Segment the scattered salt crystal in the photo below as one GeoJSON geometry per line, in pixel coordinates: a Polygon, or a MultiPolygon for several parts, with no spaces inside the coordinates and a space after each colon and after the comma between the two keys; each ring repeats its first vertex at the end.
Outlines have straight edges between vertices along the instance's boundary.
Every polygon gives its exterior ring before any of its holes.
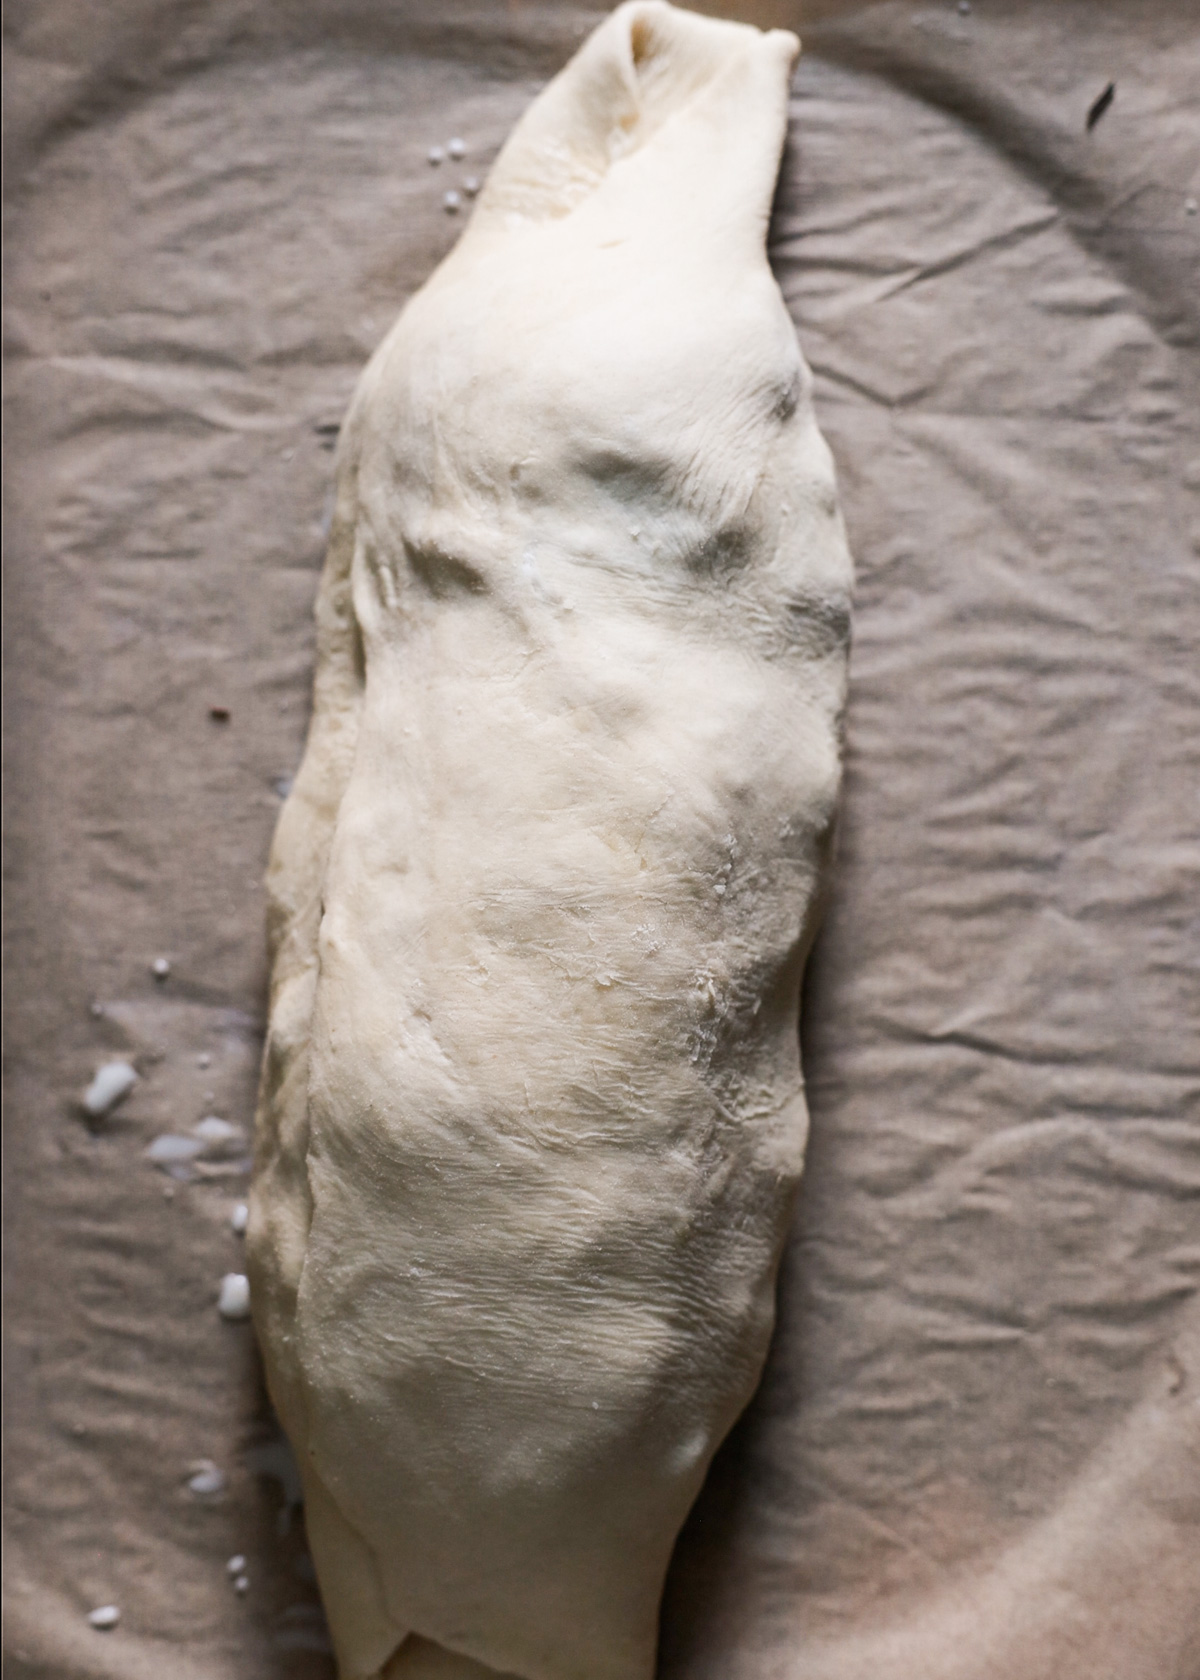
{"type": "Polygon", "coordinates": [[[477,195],[480,190],[481,184],[480,180],[474,176],[470,176],[465,179],[463,183],[463,192],[469,197],[473,197],[477,195]]]}
{"type": "Polygon", "coordinates": [[[226,1565],[228,1574],[232,1577],[244,1573],[247,1566],[247,1558],[240,1553],[229,1558],[226,1565]]]}
{"type": "Polygon", "coordinates": [[[195,1137],[201,1139],[205,1145],[214,1145],[227,1142],[240,1135],[239,1128],[216,1116],[206,1116],[193,1130],[195,1137]]]}
{"type": "Polygon", "coordinates": [[[250,1316],[250,1292],[248,1280],[243,1274],[226,1274],[221,1280],[218,1304],[218,1311],[223,1318],[233,1321],[244,1320],[250,1316]]]}
{"type": "Polygon", "coordinates": [[[1200,205],[1195,197],[1188,196],[1185,200],[1185,213],[1189,215],[1196,215],[1200,205]]]}
{"type": "Polygon", "coordinates": [[[462,201],[461,195],[456,191],[452,190],[446,192],[443,197],[443,209],[450,214],[455,214],[460,209],[462,201]]]}
{"type": "Polygon", "coordinates": [[[247,1231],[249,1212],[247,1203],[237,1203],[234,1208],[231,1215],[231,1227],[235,1235],[242,1235],[247,1231]]]}
{"type": "Polygon", "coordinates": [[[102,1018],[105,1012],[103,1004],[98,1001],[94,1001],[90,1006],[90,1014],[96,1018],[102,1018]]]}
{"type": "Polygon", "coordinates": [[[467,148],[465,142],[459,137],[453,137],[446,146],[446,153],[453,160],[460,160],[465,156],[467,148]]]}
{"type": "Polygon", "coordinates": [[[223,1491],[226,1484],[226,1478],[218,1466],[212,1460],[198,1460],[189,1466],[190,1473],[187,1483],[189,1491],[198,1496],[214,1495],[223,1491]]]}
{"type": "Polygon", "coordinates": [[[427,153],[427,160],[430,165],[437,166],[443,162],[445,157],[445,153],[443,148],[439,146],[432,146],[427,153]]]}
{"type": "Polygon", "coordinates": [[[103,1116],[129,1092],[137,1081],[137,1073],[131,1065],[123,1061],[113,1061],[100,1067],[84,1095],[83,1104],[89,1115],[97,1118],[103,1116]]]}
{"type": "Polygon", "coordinates": [[[204,1143],[198,1139],[169,1134],[163,1134],[156,1137],[146,1149],[146,1156],[156,1165],[165,1167],[191,1161],[204,1151],[204,1143]]]}
{"type": "Polygon", "coordinates": [[[211,1063],[211,1055],[206,1052],[201,1052],[196,1059],[196,1064],[198,1068],[205,1069],[209,1067],[211,1063]]]}
{"type": "Polygon", "coordinates": [[[248,1591],[250,1583],[248,1576],[244,1574],[240,1574],[233,1581],[234,1590],[239,1594],[244,1594],[248,1591]]]}
{"type": "Polygon", "coordinates": [[[160,956],[153,961],[152,968],[152,972],[156,979],[162,980],[168,977],[170,973],[170,962],[166,957],[160,956]]]}
{"type": "Polygon", "coordinates": [[[120,1618],[120,1612],[118,1607],[114,1605],[107,1605],[95,1609],[88,1613],[87,1620],[93,1628],[102,1631],[109,1631],[118,1625],[120,1618]]]}

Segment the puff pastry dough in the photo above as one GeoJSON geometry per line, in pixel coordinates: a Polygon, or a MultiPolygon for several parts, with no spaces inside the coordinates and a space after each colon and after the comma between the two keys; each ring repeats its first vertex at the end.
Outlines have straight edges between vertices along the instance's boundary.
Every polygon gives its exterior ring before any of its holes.
{"type": "Polygon", "coordinates": [[[829,455],[813,420],[808,373],[764,250],[797,40],[639,2],[616,10],[532,106],[506,145],[459,244],[403,313],[362,376],[339,446],[337,508],[319,601],[315,708],[304,764],[282,815],[269,870],[273,979],[248,1242],[254,1311],[273,1395],[302,1467],[311,1540],[343,1678],[501,1671],[532,1680],[651,1680],[662,1582],[674,1541],[715,1449],[755,1389],[771,1329],[776,1268],[802,1163],[807,1123],[797,1037],[799,986],[828,863],[838,782],[851,571],[829,455]]]}

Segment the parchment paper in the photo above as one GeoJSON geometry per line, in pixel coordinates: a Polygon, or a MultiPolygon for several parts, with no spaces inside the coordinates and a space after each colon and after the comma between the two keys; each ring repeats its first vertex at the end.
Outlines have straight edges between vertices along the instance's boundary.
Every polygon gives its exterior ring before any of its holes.
{"type": "MultiPolygon", "coordinates": [[[[813,1122],[808,1171],[781,1286],[780,1330],[760,1395],[721,1455],[679,1548],[664,1615],[663,1670],[670,1680],[1194,1680],[1200,1673],[1200,1365],[1186,1338],[1200,1263],[1200,727],[1200,21],[1188,0],[789,6],[740,11],[806,37],[770,251],[815,376],[859,569],[847,780],[838,878],[807,986],[803,1031],[813,1122]],[[1086,113],[1110,80],[1116,96],[1090,132],[1086,113]]],[[[218,1280],[242,1265],[229,1213],[245,1191],[239,1156],[175,1183],[144,1158],[149,1141],[213,1114],[249,1126],[265,995],[260,877],[277,809],[303,743],[334,428],[368,352],[457,235],[441,195],[486,168],[514,118],[599,17],[564,5],[33,0],[9,6],[6,587],[8,1676],[15,1680],[326,1680],[333,1674],[294,1489],[261,1386],[250,1328],[217,1317],[218,1280]],[[78,1099],[97,1065],[116,1055],[136,1062],[139,1086],[104,1123],[87,1126],[78,1099]],[[225,1491],[197,1497],[185,1480],[200,1458],[221,1467],[225,1491]],[[470,147],[462,165],[425,162],[454,134],[470,147]],[[117,1603],[121,1626],[97,1633],[85,1613],[117,1603]],[[244,1553],[250,1590],[237,1596],[225,1566],[244,1553]]]]}

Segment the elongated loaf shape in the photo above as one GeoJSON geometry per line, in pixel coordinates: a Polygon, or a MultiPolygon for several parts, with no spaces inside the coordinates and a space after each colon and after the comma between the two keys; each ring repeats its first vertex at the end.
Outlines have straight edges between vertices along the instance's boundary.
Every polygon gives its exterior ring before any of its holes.
{"type": "Polygon", "coordinates": [[[651,1680],[664,1570],[713,1452],[755,1389],[771,1330],[776,1269],[802,1163],[807,1123],[798,1046],[799,985],[827,869],[838,783],[851,573],[829,455],[812,418],[809,375],[765,255],[796,39],[636,1],[611,15],[517,125],[458,245],[400,317],[362,376],[339,444],[337,508],[320,596],[315,710],[302,769],[281,818],[270,867],[273,976],[249,1236],[253,1308],[275,1401],[302,1467],[310,1538],[343,1677],[508,1674],[527,1680],[651,1680]]]}

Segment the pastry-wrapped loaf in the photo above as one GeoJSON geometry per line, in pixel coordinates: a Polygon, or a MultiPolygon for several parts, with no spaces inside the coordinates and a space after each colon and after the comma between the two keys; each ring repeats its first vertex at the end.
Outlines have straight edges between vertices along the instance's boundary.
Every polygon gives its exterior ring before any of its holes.
{"type": "Polygon", "coordinates": [[[672,1545],[716,1448],[755,1388],[770,1335],[776,1268],[801,1167],[807,1126],[797,1037],[800,980],[828,865],[838,781],[851,571],[828,452],[813,421],[808,373],[764,251],[796,39],[637,2],[615,11],[517,125],[453,253],[408,305],[361,378],[339,446],[337,507],[320,598],[315,709],[304,764],[282,815],[271,864],[273,980],[249,1238],[254,1311],[274,1397],[302,1468],[311,1541],[344,1679],[419,1672],[490,1668],[532,1680],[651,1680],[661,1588],[672,1545]]]}

